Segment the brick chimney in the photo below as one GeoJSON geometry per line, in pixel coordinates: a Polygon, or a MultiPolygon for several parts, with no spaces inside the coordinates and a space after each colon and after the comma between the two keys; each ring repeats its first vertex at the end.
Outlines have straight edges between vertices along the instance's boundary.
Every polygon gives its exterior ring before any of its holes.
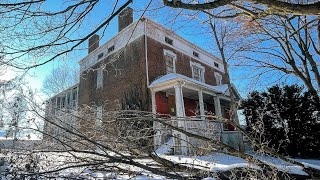
{"type": "Polygon", "coordinates": [[[89,38],[88,43],[88,54],[89,54],[93,51],[99,47],[99,39],[100,39],[99,35],[95,34],[93,36],[89,38]]]}
{"type": "Polygon", "coordinates": [[[125,28],[133,22],[133,9],[129,7],[128,7],[122,11],[118,16],[118,32],[119,32],[125,28]]]}

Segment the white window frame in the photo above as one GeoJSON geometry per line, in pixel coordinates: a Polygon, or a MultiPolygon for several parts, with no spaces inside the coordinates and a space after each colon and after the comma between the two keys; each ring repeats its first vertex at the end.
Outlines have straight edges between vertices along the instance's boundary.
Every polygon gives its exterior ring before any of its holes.
{"type": "Polygon", "coordinates": [[[101,66],[97,71],[97,82],[96,80],[97,88],[96,86],[97,89],[101,87],[103,87],[103,69],[101,66]]]}
{"type": "Polygon", "coordinates": [[[214,75],[215,75],[216,85],[222,85],[222,75],[219,73],[215,72],[214,75]]]}
{"type": "MultiPolygon", "coordinates": [[[[176,54],[169,50],[164,49],[164,57],[167,56],[169,56],[173,58],[173,73],[176,73],[176,64],[177,58],[176,54]]],[[[168,75],[167,66],[166,64],[166,66],[166,71],[168,75]]],[[[165,60],[166,62],[166,58],[164,58],[165,60]]]]}
{"type": "Polygon", "coordinates": [[[100,127],[102,124],[102,119],[103,107],[101,106],[97,106],[96,113],[96,125],[95,123],[96,127],[100,127]]]}
{"type": "Polygon", "coordinates": [[[205,67],[198,63],[191,61],[190,60],[190,65],[192,73],[192,78],[195,79],[195,75],[194,68],[195,67],[201,70],[202,74],[201,72],[199,81],[205,83],[205,67]]]}

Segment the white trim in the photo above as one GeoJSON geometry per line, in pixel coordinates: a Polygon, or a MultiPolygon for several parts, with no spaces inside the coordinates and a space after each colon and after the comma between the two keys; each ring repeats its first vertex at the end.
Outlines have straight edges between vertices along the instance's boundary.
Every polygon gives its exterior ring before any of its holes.
{"type": "Polygon", "coordinates": [[[192,72],[192,77],[194,80],[194,72],[195,74],[194,69],[194,67],[196,67],[200,69],[202,70],[200,71],[202,71],[200,75],[201,75],[200,79],[200,83],[201,82],[205,83],[205,75],[204,77],[205,71],[205,67],[198,63],[191,61],[190,60],[190,65],[192,72]]]}
{"type": "Polygon", "coordinates": [[[147,36],[163,44],[173,48],[192,58],[213,68],[222,72],[224,72],[223,64],[222,60],[218,58],[201,48],[197,46],[185,39],[181,37],[172,31],[155,22],[149,19],[148,24],[148,29],[147,36]],[[164,39],[165,36],[170,37],[172,38],[174,42],[173,45],[170,45],[165,42],[164,39]],[[199,58],[201,55],[201,59],[194,56],[193,55],[193,51],[198,52],[199,54],[199,58]],[[220,68],[214,66],[214,62],[218,63],[220,68]]]}
{"type": "Polygon", "coordinates": [[[82,72],[88,69],[112,54],[116,53],[121,49],[125,47],[128,43],[132,42],[140,37],[145,34],[144,31],[144,27],[141,21],[139,21],[129,25],[116,35],[110,39],[110,40],[99,47],[83,58],[78,62],[80,66],[80,72],[82,72]],[[115,48],[114,48],[113,52],[108,53],[108,48],[112,46],[113,44],[115,48]],[[104,53],[104,57],[98,60],[97,61],[97,56],[102,53],[104,53]]]}
{"type": "MultiPolygon", "coordinates": [[[[183,42],[184,43],[191,47],[200,54],[204,54],[211,57],[213,60],[219,62],[217,63],[222,63],[222,60],[211,54],[205,50],[200,47],[197,46],[192,43],[184,38],[178,35],[173,31],[147,18],[145,18],[149,20],[149,24],[152,25],[157,28],[163,31],[163,32],[167,32],[166,34],[171,37],[172,37],[173,40],[176,39],[183,42]]],[[[192,51],[191,54],[192,56],[192,51]]]]}

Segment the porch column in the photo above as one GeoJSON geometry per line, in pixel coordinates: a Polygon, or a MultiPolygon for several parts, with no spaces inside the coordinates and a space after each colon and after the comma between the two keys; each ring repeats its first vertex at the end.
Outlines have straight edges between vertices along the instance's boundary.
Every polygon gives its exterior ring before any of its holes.
{"type": "MultiPolygon", "coordinates": [[[[153,122],[153,128],[156,133],[155,134],[154,141],[154,145],[155,151],[161,144],[161,131],[160,124],[158,122],[154,121],[153,122]]],[[[156,100],[155,96],[156,92],[152,90],[151,91],[151,96],[152,112],[154,116],[156,113],[156,100]]]]}
{"type": "MultiPolygon", "coordinates": [[[[177,123],[179,128],[186,130],[185,121],[185,113],[183,95],[182,88],[181,84],[177,84],[179,85],[174,86],[175,90],[175,97],[176,109],[177,123]]],[[[180,147],[175,147],[177,148],[181,148],[181,154],[186,155],[188,154],[188,143],[187,136],[184,134],[180,132],[174,131],[174,135],[178,135],[177,137],[178,139],[180,135],[180,140],[179,140],[181,144],[176,144],[178,142],[173,142],[175,143],[175,146],[182,146],[180,147]]]]}
{"type": "MultiPolygon", "coordinates": [[[[219,94],[218,96],[217,94],[214,98],[215,114],[216,117],[218,117],[218,121],[221,121],[222,119],[221,120],[222,114],[220,100],[219,94]]],[[[223,123],[219,123],[220,125],[220,132],[224,131],[223,130],[223,123]]]]}
{"type": "Polygon", "coordinates": [[[222,117],[221,105],[220,104],[220,98],[218,95],[214,97],[214,101],[215,111],[215,116],[220,117],[222,117]]]}
{"type": "Polygon", "coordinates": [[[206,119],[205,118],[204,106],[203,95],[202,88],[199,92],[198,90],[199,105],[200,109],[200,115],[202,120],[206,119]]]}
{"type": "Polygon", "coordinates": [[[156,101],[155,94],[156,92],[151,90],[151,97],[152,109],[152,113],[155,114],[156,114],[156,101]]]}
{"type": "MultiPolygon", "coordinates": [[[[182,118],[185,117],[184,103],[182,89],[181,85],[176,85],[178,86],[174,86],[175,90],[175,95],[176,111],[176,115],[178,118],[182,118]]],[[[182,124],[178,124],[178,127],[183,127],[184,125],[184,123],[180,123],[182,124]]]]}

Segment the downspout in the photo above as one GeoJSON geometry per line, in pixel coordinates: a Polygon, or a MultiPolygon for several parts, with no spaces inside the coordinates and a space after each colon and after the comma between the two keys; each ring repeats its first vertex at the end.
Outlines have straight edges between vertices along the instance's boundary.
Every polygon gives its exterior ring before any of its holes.
{"type": "Polygon", "coordinates": [[[147,47],[148,49],[147,42],[147,26],[146,28],[147,24],[147,18],[144,18],[144,28],[145,42],[144,41],[145,45],[145,58],[146,72],[147,86],[149,89],[149,82],[148,67],[148,60],[147,47]]]}

